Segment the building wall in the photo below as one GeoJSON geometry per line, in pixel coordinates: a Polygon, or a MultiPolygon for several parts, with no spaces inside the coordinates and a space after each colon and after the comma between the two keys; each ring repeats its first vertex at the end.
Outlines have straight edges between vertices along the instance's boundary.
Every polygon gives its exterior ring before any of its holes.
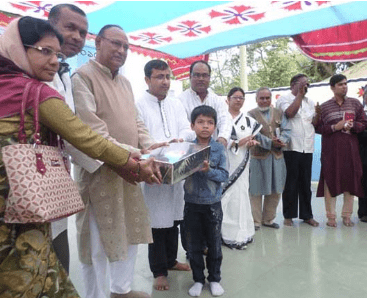
{"type": "MultiPolygon", "coordinates": [[[[328,83],[316,83],[311,85],[306,96],[315,102],[315,105],[318,101],[320,105],[324,102],[332,98],[333,94],[328,83]]],[[[318,181],[319,179],[321,167],[321,136],[316,133],[315,142],[315,150],[313,156],[312,177],[312,181],[318,181]]],[[[362,97],[360,93],[361,89],[367,84],[367,77],[363,77],[365,78],[360,78],[348,80],[348,96],[359,99],[362,103],[362,97]]],[[[246,92],[245,101],[243,111],[246,112],[256,107],[256,97],[255,95],[256,91],[250,91],[246,92]]],[[[290,92],[290,87],[283,87],[279,88],[272,88],[272,103],[275,107],[277,98],[289,92],[290,92]]]]}

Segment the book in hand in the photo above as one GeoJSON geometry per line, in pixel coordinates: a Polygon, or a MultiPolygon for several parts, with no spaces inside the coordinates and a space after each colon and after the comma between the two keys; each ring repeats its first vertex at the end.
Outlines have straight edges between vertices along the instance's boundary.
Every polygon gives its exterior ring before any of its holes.
{"type": "Polygon", "coordinates": [[[188,177],[202,168],[204,160],[209,160],[210,152],[210,146],[203,147],[194,143],[182,142],[180,143],[172,143],[167,147],[161,147],[151,151],[149,154],[142,155],[141,159],[147,159],[151,157],[155,158],[156,162],[159,166],[163,179],[162,184],[174,184],[188,177]]]}
{"type": "Polygon", "coordinates": [[[353,121],[355,116],[355,114],[350,112],[344,112],[344,117],[342,118],[346,121],[351,120],[353,121]]]}
{"type": "MultiPolygon", "coordinates": [[[[343,117],[344,121],[352,121],[352,123],[353,123],[355,115],[354,113],[350,112],[346,112],[348,111],[344,112],[344,116],[343,117]]],[[[352,133],[348,130],[344,130],[343,128],[342,132],[345,133],[349,134],[352,133]]]]}

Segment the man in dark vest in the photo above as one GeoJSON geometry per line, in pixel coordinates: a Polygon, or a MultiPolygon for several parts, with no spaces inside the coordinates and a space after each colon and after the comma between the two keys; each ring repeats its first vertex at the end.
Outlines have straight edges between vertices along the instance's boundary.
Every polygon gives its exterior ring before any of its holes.
{"type": "Polygon", "coordinates": [[[263,126],[256,138],[261,144],[251,148],[250,177],[250,185],[249,189],[252,212],[256,231],[261,225],[272,228],[278,229],[279,225],[273,222],[276,216],[276,210],[279,202],[280,196],[284,188],[286,177],[286,168],[282,151],[282,147],[285,147],[289,140],[290,129],[286,128],[287,120],[282,111],[271,106],[271,92],[267,87],[262,87],[256,91],[256,99],[258,107],[248,112],[248,114],[263,126]],[[262,198],[264,195],[264,204],[262,198]]]}

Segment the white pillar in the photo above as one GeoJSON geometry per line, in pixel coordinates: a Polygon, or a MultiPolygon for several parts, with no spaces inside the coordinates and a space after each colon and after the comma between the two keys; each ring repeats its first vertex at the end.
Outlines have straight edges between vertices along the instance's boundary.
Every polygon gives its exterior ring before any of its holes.
{"type": "Polygon", "coordinates": [[[240,46],[240,77],[241,87],[244,91],[248,91],[248,79],[246,69],[247,59],[247,55],[246,46],[244,45],[245,46],[240,46]]]}

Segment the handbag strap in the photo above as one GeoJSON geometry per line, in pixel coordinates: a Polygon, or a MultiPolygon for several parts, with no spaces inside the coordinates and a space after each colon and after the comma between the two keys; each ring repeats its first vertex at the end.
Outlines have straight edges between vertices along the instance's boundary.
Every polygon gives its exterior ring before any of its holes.
{"type": "MultiPolygon", "coordinates": [[[[32,82],[28,82],[25,87],[25,89],[22,98],[20,118],[19,132],[18,134],[19,142],[23,144],[27,143],[26,135],[25,130],[25,120],[26,104],[29,96],[30,90],[32,86],[32,82]]],[[[33,136],[34,139],[36,144],[41,144],[40,137],[39,114],[39,99],[41,91],[41,90],[43,86],[44,85],[40,84],[37,87],[33,106],[34,112],[33,121],[35,129],[35,132],[33,136]]]]}
{"type": "Polygon", "coordinates": [[[31,82],[28,82],[25,87],[22,98],[21,107],[20,120],[18,137],[19,141],[19,143],[24,144],[28,141],[26,140],[25,125],[25,116],[26,104],[28,96],[31,86],[31,82]]]}

